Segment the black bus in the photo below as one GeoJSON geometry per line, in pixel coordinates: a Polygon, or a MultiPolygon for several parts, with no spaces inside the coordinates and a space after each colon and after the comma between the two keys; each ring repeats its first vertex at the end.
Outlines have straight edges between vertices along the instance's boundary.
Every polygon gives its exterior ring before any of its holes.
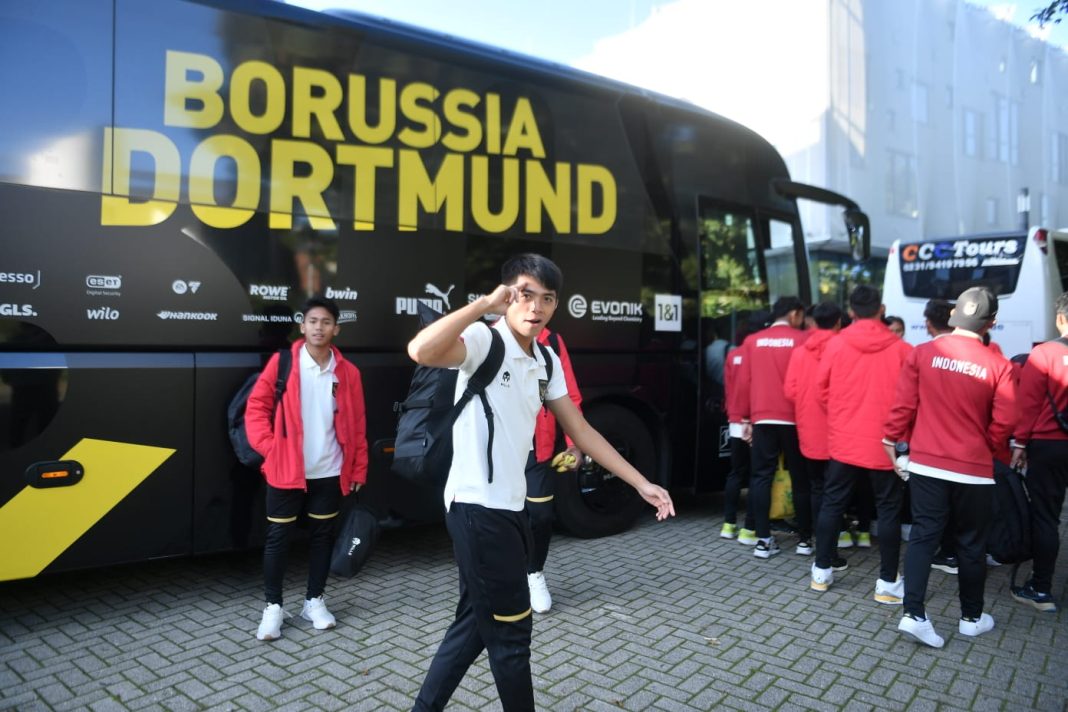
{"type": "MultiPolygon", "coordinates": [[[[321,14],[270,2],[246,0],[43,0],[0,5],[1,84],[6,98],[0,128],[0,578],[254,546],[262,541],[263,479],[237,463],[227,440],[225,408],[242,381],[294,333],[303,299],[318,292],[336,300],[342,308],[340,347],[363,370],[372,460],[366,497],[388,525],[440,519],[440,496],[399,481],[389,471],[394,402],[403,399],[413,366],[403,349],[416,330],[419,301],[447,311],[495,287],[504,257],[535,250],[557,261],[565,273],[563,302],[552,325],[569,343],[589,420],[647,475],[676,490],[703,491],[722,487],[726,464],[721,375],[704,364],[705,345],[736,341],[749,313],[788,293],[810,297],[809,271],[796,202],[798,196],[840,204],[859,242],[867,237],[864,214],[840,196],[792,183],[779,153],[751,130],[682,102],[541,61],[371,18],[321,14]]],[[[562,526],[585,538],[627,528],[643,505],[610,473],[590,466],[560,478],[557,513],[562,526]]]]}

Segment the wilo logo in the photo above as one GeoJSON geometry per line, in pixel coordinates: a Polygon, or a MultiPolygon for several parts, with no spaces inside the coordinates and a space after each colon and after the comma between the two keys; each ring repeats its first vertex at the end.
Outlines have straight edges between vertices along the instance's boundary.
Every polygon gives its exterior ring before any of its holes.
{"type": "Polygon", "coordinates": [[[257,296],[266,300],[283,301],[288,300],[288,296],[289,286],[263,285],[255,284],[251,284],[249,288],[249,292],[251,296],[257,296]]]}
{"type": "Polygon", "coordinates": [[[196,294],[202,283],[199,281],[188,281],[179,279],[174,281],[172,284],[172,289],[175,294],[182,295],[188,293],[196,294]]]}
{"type": "Polygon", "coordinates": [[[32,305],[28,304],[0,304],[0,316],[38,316],[32,305]]]}
{"type": "Polygon", "coordinates": [[[41,273],[39,269],[36,273],[28,272],[0,272],[0,284],[13,284],[32,285],[32,289],[37,289],[41,284],[41,273]]]}
{"type": "Polygon", "coordinates": [[[395,301],[395,314],[410,314],[414,315],[418,313],[418,304],[422,303],[441,314],[451,310],[449,296],[456,286],[451,283],[446,291],[430,283],[426,283],[424,292],[436,298],[416,297],[397,297],[395,301]]]}
{"type": "Polygon", "coordinates": [[[573,318],[579,319],[585,316],[588,307],[587,300],[581,295],[575,293],[568,301],[568,310],[573,318]]]}
{"type": "Polygon", "coordinates": [[[120,315],[119,311],[113,308],[107,307],[103,307],[99,308],[86,310],[88,319],[93,320],[118,320],[120,315]]]}
{"type": "Polygon", "coordinates": [[[358,297],[358,291],[354,290],[349,287],[334,289],[336,288],[326,287],[325,297],[330,299],[352,301],[356,301],[358,297]]]}

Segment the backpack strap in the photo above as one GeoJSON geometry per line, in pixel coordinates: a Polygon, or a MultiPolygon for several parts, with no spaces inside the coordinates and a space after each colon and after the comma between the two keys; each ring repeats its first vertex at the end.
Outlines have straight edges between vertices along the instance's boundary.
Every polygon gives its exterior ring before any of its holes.
{"type": "Polygon", "coordinates": [[[482,403],[487,423],[488,439],[487,446],[488,480],[492,484],[494,469],[492,451],[494,432],[493,412],[485,394],[486,389],[496,376],[503,363],[505,349],[503,339],[498,331],[486,324],[491,334],[491,344],[487,356],[468,380],[464,391],[454,405],[446,421],[444,431],[451,431],[459,415],[474,396],[478,395],[482,403]]]}
{"type": "MultiPolygon", "coordinates": [[[[291,370],[292,362],[292,354],[290,348],[285,348],[278,351],[278,367],[275,388],[275,397],[274,402],[276,411],[283,409],[282,402],[282,397],[286,389],[288,377],[291,370]]],[[[282,422],[283,432],[283,436],[287,436],[284,416],[282,422]]]]}
{"type": "MultiPolygon", "coordinates": [[[[546,377],[546,381],[549,382],[552,380],[554,365],[548,348],[539,342],[535,341],[541,353],[545,363],[546,377]]],[[[549,337],[550,343],[556,335],[554,331],[549,337]]]]}
{"type": "Polygon", "coordinates": [[[555,353],[560,354],[559,336],[556,331],[550,331],[548,338],[549,345],[555,353]]]}

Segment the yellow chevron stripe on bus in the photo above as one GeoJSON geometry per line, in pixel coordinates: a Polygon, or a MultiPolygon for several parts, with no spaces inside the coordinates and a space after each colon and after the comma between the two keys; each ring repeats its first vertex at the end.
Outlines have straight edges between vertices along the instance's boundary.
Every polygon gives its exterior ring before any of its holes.
{"type": "Polygon", "coordinates": [[[84,467],[84,479],[72,486],[39,489],[27,486],[0,509],[0,541],[4,542],[4,555],[0,559],[0,580],[35,577],[175,453],[174,449],[84,438],[58,460],[78,460],[84,467]]]}

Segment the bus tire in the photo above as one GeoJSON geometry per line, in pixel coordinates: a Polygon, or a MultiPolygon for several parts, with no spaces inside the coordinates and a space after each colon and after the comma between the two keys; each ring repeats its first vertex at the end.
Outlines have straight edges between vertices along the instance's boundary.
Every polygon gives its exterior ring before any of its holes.
{"type": "MultiPolygon", "coordinates": [[[[594,538],[617,534],[630,528],[647,505],[632,487],[597,464],[591,462],[580,467],[577,471],[561,473],[557,481],[554,502],[557,521],[565,531],[579,538],[594,538]]],[[[622,455],[646,477],[655,480],[656,453],[652,436],[643,421],[630,410],[615,404],[595,405],[586,412],[586,418],[622,455]]]]}

